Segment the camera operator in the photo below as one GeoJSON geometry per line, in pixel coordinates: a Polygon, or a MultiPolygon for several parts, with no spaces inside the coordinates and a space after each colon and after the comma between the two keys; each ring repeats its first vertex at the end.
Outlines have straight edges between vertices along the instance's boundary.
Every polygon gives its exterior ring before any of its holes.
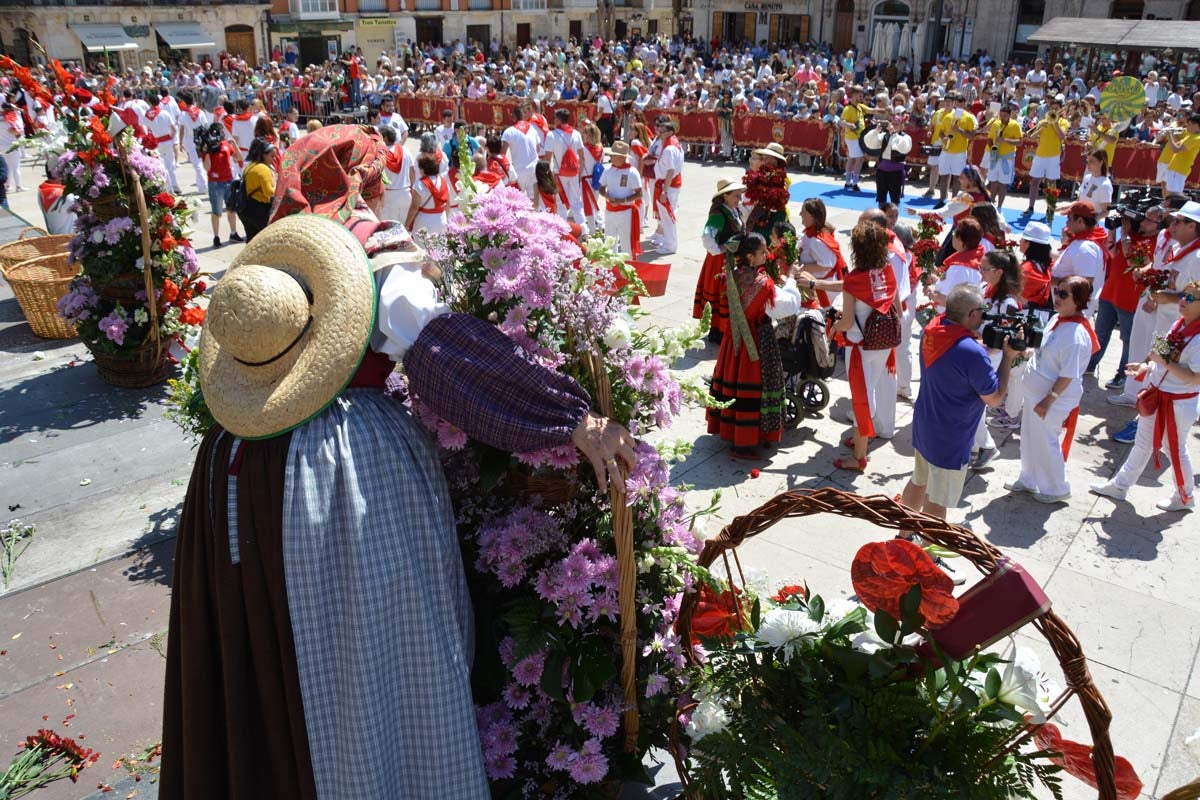
{"type": "MultiPolygon", "coordinates": [[[[993,250],[984,256],[981,266],[981,273],[984,284],[984,297],[989,306],[986,314],[989,319],[1014,315],[1021,310],[1023,276],[1017,257],[1007,250],[993,250]]],[[[983,421],[976,431],[976,443],[979,453],[971,467],[978,470],[995,456],[995,444],[983,421]]],[[[992,423],[1001,428],[1016,429],[1020,426],[1019,417],[1007,415],[1003,405],[998,407],[992,423]]],[[[1008,394],[1021,393],[1025,362],[1012,370],[1008,387],[1008,394]]],[[[996,342],[988,342],[986,336],[984,340],[993,369],[998,369],[1004,350],[995,346],[996,342]]]]}
{"type": "MultiPolygon", "coordinates": [[[[1098,226],[1098,216],[1092,202],[1088,200],[1077,200],[1067,208],[1067,223],[1064,236],[1070,236],[1069,242],[1059,255],[1054,267],[1052,280],[1056,286],[1071,276],[1085,278],[1092,287],[1092,294],[1097,300],[1105,278],[1105,255],[1107,244],[1107,230],[1102,226],[1098,226]]],[[[1095,310],[1095,304],[1085,309],[1080,309],[1080,313],[1091,315],[1095,310]]]]}
{"type": "Polygon", "coordinates": [[[1023,384],[1024,404],[1021,421],[1021,470],[1018,479],[1004,486],[1010,492],[1030,492],[1037,501],[1048,504],[1064,502],[1071,496],[1071,486],[1065,471],[1065,462],[1073,436],[1082,390],[1081,379],[1089,359],[1099,348],[1094,331],[1082,312],[1090,303],[1092,284],[1083,277],[1073,276],[1060,282],[1054,289],[1054,305],[1057,315],[1039,349],[1025,351],[1024,356],[1032,359],[1023,384]],[[1066,432],[1061,444],[1059,438],[1065,426],[1066,432]]]}
{"type": "Polygon", "coordinates": [[[1006,342],[998,368],[993,368],[985,348],[975,337],[988,306],[978,285],[962,284],[952,289],[946,300],[946,312],[934,318],[924,330],[921,343],[921,380],[913,418],[914,470],[902,494],[902,502],[910,508],[944,519],[947,509],[958,504],[967,475],[975,431],[986,407],[998,407],[1008,387],[1010,363],[1020,355],[1006,342]]]}

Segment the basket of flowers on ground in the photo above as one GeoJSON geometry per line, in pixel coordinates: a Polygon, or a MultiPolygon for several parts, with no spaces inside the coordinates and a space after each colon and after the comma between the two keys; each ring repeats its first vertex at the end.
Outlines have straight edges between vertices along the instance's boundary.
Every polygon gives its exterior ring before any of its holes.
{"type": "MultiPolygon", "coordinates": [[[[115,109],[111,78],[96,94],[74,83],[74,78],[56,60],[51,62],[65,136],[62,153],[50,156],[50,171],[64,183],[64,194],[79,198],[73,210],[77,215],[75,234],[67,246],[70,262],[79,266],[79,273],[57,305],[60,315],[74,327],[92,354],[102,378],[113,385],[131,387],[149,386],[164,380],[170,365],[169,346],[202,322],[204,312],[197,302],[205,287],[198,277],[198,259],[183,231],[191,214],[186,202],[167,191],[165,169],[132,110],[115,109]]],[[[47,88],[33,81],[27,70],[1,56],[0,66],[12,69],[28,93],[54,101],[47,88]]]]}
{"type": "Polygon", "coordinates": [[[1059,798],[1061,770],[1097,787],[1100,800],[1134,800],[1142,786],[1129,762],[1113,755],[1108,729],[1112,715],[1091,678],[1081,646],[1029,575],[991,546],[964,529],[910,510],[883,496],[861,497],[832,489],[786,492],[732,523],[703,547],[698,568],[708,571],[697,590],[686,595],[678,616],[678,635],[701,646],[684,649],[691,663],[691,683],[673,733],[673,751],[689,797],[866,800],[873,798],[1032,798],[1039,783],[1059,798]],[[796,585],[758,596],[745,585],[736,547],[783,519],[830,512],[916,535],[929,547],[959,554],[982,572],[984,579],[956,598],[952,581],[917,544],[901,538],[867,544],[857,553],[850,572],[857,599],[826,602],[809,587],[796,585]],[[1041,671],[1033,651],[1015,647],[999,655],[988,646],[1030,624],[1045,638],[1061,666],[1066,689],[1041,671]],[[1078,698],[1090,730],[1091,746],[1068,741],[1050,721],[1072,697],[1078,698]]]}

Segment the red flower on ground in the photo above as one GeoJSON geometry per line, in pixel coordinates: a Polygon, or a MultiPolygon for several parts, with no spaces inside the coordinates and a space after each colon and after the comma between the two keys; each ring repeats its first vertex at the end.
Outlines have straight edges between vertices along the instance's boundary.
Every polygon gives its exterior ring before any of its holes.
{"type": "MultiPolygon", "coordinates": [[[[1092,759],[1093,747],[1062,738],[1059,727],[1052,723],[1045,723],[1037,728],[1034,734],[1034,740],[1040,749],[1054,751],[1062,755],[1050,759],[1052,763],[1062,767],[1066,772],[1093,787],[1097,788],[1096,772],[1092,759]]],[[[1120,756],[1115,756],[1117,800],[1135,800],[1142,792],[1143,784],[1128,760],[1120,756]]]]}
{"type": "Polygon", "coordinates": [[[692,626],[693,642],[697,642],[699,637],[721,639],[730,638],[737,626],[737,614],[736,603],[733,591],[728,590],[717,595],[707,584],[701,586],[699,600],[692,618],[692,626]]]}
{"type": "Polygon", "coordinates": [[[803,586],[799,585],[788,585],[780,588],[777,592],[771,599],[778,604],[783,605],[796,599],[806,598],[806,592],[803,586]]]}
{"type": "Polygon", "coordinates": [[[920,610],[929,628],[935,628],[946,624],[958,611],[958,600],[952,595],[954,585],[952,579],[937,567],[925,551],[911,542],[901,539],[892,539],[885,542],[870,543],[860,548],[852,563],[851,578],[856,593],[865,606],[873,612],[881,610],[897,619],[901,619],[900,601],[915,584],[922,588],[920,610]]]}

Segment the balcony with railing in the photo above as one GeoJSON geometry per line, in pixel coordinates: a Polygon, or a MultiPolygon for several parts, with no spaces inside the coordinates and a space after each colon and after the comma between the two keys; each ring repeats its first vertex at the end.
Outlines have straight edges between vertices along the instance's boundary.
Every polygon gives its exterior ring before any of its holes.
{"type": "Polygon", "coordinates": [[[548,6],[547,0],[513,0],[512,5],[513,10],[526,11],[545,11],[548,6]]]}
{"type": "Polygon", "coordinates": [[[339,18],[339,0],[290,0],[289,10],[294,19],[307,20],[334,19],[339,18]]]}
{"type": "MultiPolygon", "coordinates": [[[[196,0],[153,0],[152,4],[143,0],[0,0],[0,7],[81,7],[92,6],[113,7],[130,6],[144,8],[148,5],[159,6],[197,6],[196,0]]],[[[204,5],[247,5],[247,0],[204,0],[204,5]]],[[[250,2],[265,6],[270,0],[252,0],[250,2]]]]}
{"type": "Polygon", "coordinates": [[[377,12],[386,12],[388,8],[387,0],[359,0],[359,11],[372,13],[377,12]]]}

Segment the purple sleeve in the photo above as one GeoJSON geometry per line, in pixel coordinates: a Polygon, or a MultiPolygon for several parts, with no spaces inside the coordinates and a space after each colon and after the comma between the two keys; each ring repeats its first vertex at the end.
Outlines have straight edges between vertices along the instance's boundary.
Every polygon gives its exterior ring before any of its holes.
{"type": "Polygon", "coordinates": [[[461,429],[473,439],[508,452],[526,452],[566,444],[590,408],[590,399],[582,387],[572,378],[532,363],[521,355],[517,345],[494,326],[465,314],[442,315],[427,324],[402,360],[412,392],[441,417],[461,429]]]}

